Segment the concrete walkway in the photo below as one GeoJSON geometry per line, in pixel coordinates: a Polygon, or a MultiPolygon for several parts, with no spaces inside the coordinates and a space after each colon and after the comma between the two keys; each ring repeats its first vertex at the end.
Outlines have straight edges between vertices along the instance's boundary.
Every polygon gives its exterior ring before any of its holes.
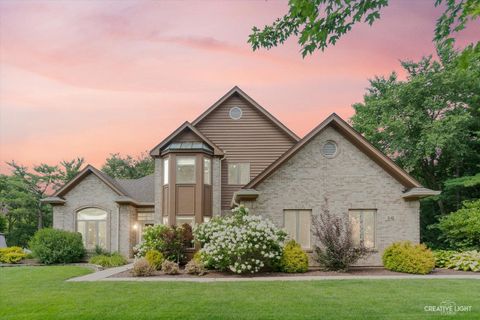
{"type": "Polygon", "coordinates": [[[133,263],[131,263],[126,265],[118,267],[111,268],[96,272],[82,276],[73,278],[66,280],[69,282],[83,282],[96,281],[103,280],[111,276],[128,270],[133,268],[133,263]]]}
{"type": "Polygon", "coordinates": [[[66,281],[73,282],[110,281],[124,281],[153,282],[157,281],[164,282],[197,282],[201,283],[216,282],[238,282],[261,281],[305,281],[328,280],[369,280],[414,279],[471,279],[480,280],[480,274],[478,273],[455,275],[413,275],[409,274],[401,275],[389,275],[367,276],[294,276],[270,277],[247,277],[243,278],[235,277],[216,278],[200,277],[187,277],[183,278],[171,276],[173,277],[116,277],[108,278],[111,276],[128,270],[132,268],[134,264],[127,265],[108,269],[76,278],[69,279],[66,281]]]}

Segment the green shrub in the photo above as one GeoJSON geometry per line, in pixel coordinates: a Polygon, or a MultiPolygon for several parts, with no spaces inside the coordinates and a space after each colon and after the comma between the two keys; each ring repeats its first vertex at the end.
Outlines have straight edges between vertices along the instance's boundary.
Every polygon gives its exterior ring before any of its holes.
{"type": "Polygon", "coordinates": [[[281,265],[282,271],[289,273],[303,273],[308,271],[308,255],[295,240],[291,240],[284,247],[281,261],[281,265]]]}
{"type": "Polygon", "coordinates": [[[435,266],[439,268],[446,268],[452,256],[458,252],[451,250],[434,250],[433,253],[435,260],[435,266]]]}
{"type": "Polygon", "coordinates": [[[201,256],[201,251],[198,251],[194,253],[192,260],[193,260],[198,263],[202,263],[203,265],[202,254],[201,256]]]}
{"type": "Polygon", "coordinates": [[[427,274],[431,272],[435,265],[435,259],[432,252],[423,244],[418,244],[414,245],[408,241],[392,243],[384,252],[382,258],[384,266],[388,270],[407,273],[420,274],[427,274]]]}
{"type": "Polygon", "coordinates": [[[161,268],[164,273],[170,275],[174,275],[179,273],[180,272],[179,265],[172,261],[166,260],[162,263],[162,267],[161,268]]]}
{"type": "Polygon", "coordinates": [[[3,263],[14,264],[19,262],[27,256],[24,252],[22,248],[14,246],[15,247],[0,248],[0,263],[3,263]]]}
{"type": "Polygon", "coordinates": [[[126,264],[127,262],[126,258],[117,252],[115,252],[110,254],[108,253],[94,256],[89,259],[89,263],[102,266],[103,267],[107,268],[121,266],[126,264]]]}
{"type": "Polygon", "coordinates": [[[80,233],[54,229],[42,229],[37,231],[30,242],[30,248],[35,257],[39,259],[39,261],[45,264],[62,263],[70,263],[80,261],[85,254],[85,250],[80,233]]]}
{"type": "Polygon", "coordinates": [[[157,250],[163,254],[164,258],[179,263],[184,263],[186,259],[186,254],[185,256],[186,249],[192,247],[192,230],[189,224],[185,224],[180,227],[175,226],[171,227],[162,224],[158,225],[146,227],[143,233],[143,241],[134,248],[137,258],[144,257],[149,250],[157,250]]]}
{"type": "Polygon", "coordinates": [[[164,257],[162,253],[157,250],[150,250],[146,253],[145,258],[149,263],[155,270],[160,270],[161,268],[161,266],[164,260],[164,257]]]}
{"type": "Polygon", "coordinates": [[[449,246],[450,248],[461,249],[480,249],[480,199],[475,201],[465,201],[463,204],[463,208],[440,219],[438,224],[433,226],[441,231],[440,239],[445,241],[449,246]]]}
{"type": "Polygon", "coordinates": [[[447,268],[458,270],[467,271],[480,272],[480,251],[466,251],[464,252],[459,252],[452,255],[446,265],[447,268]]]}
{"type": "Polygon", "coordinates": [[[185,272],[189,274],[200,275],[204,275],[206,272],[205,268],[202,262],[200,262],[194,259],[192,259],[186,264],[185,268],[185,272]]]}
{"type": "Polygon", "coordinates": [[[154,269],[148,262],[145,258],[141,258],[137,260],[136,260],[133,266],[132,272],[134,276],[139,277],[148,276],[152,275],[155,270],[154,269]]]}

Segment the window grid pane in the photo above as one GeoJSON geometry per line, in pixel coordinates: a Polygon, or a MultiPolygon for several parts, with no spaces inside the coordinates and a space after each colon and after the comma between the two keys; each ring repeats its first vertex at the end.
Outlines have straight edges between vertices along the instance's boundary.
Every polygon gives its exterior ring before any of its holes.
{"type": "Polygon", "coordinates": [[[363,242],[365,247],[370,248],[374,248],[375,246],[375,221],[374,212],[372,211],[365,211],[363,217],[363,242]]]}
{"type": "Polygon", "coordinates": [[[367,248],[375,248],[375,210],[349,210],[349,217],[350,227],[352,231],[352,236],[354,245],[359,246],[362,244],[367,248]]]}
{"type": "Polygon", "coordinates": [[[311,210],[284,210],[284,227],[290,238],[294,240],[300,244],[302,248],[307,249],[311,248],[311,210]]]}
{"type": "Polygon", "coordinates": [[[183,225],[184,224],[188,224],[193,227],[195,223],[195,217],[193,216],[176,216],[176,225],[179,226],[183,225]]]}
{"type": "Polygon", "coordinates": [[[298,211],[297,238],[297,242],[304,248],[310,248],[310,236],[311,214],[309,210],[300,210],[298,211]]]}
{"type": "Polygon", "coordinates": [[[165,185],[169,183],[169,159],[164,159],[163,164],[163,184],[165,185]]]}
{"type": "Polygon", "coordinates": [[[194,184],[195,182],[195,158],[193,157],[177,157],[176,166],[176,183],[179,184],[194,184]]]}
{"type": "Polygon", "coordinates": [[[206,184],[210,185],[211,183],[211,160],[208,158],[204,158],[204,184],[206,184]]]}
{"type": "Polygon", "coordinates": [[[292,210],[285,210],[284,217],[284,227],[286,231],[291,238],[295,240],[297,239],[296,217],[296,211],[292,210]]]}
{"type": "Polygon", "coordinates": [[[250,180],[250,164],[248,163],[230,163],[232,164],[228,164],[228,184],[237,185],[243,185],[247,184],[250,180]]]}
{"type": "Polygon", "coordinates": [[[350,226],[352,234],[352,239],[355,246],[360,246],[361,232],[361,221],[359,212],[350,212],[349,223],[350,221],[350,226]]]}

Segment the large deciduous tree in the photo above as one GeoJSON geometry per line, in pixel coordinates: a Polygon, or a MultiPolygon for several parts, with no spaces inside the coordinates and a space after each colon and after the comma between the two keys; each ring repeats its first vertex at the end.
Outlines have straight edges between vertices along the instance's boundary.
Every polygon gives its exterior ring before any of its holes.
{"type": "Polygon", "coordinates": [[[111,154],[109,158],[107,158],[106,163],[102,166],[101,170],[111,177],[113,178],[134,179],[140,178],[153,173],[154,171],[154,163],[153,159],[147,153],[143,153],[139,156],[135,158],[129,155],[125,156],[115,153],[116,154],[111,154]]]}
{"type": "MultiPolygon", "coordinates": [[[[254,26],[248,40],[254,50],[261,48],[269,49],[283,43],[292,36],[298,37],[298,42],[301,47],[301,52],[303,57],[317,50],[323,50],[330,45],[334,45],[340,38],[351,30],[356,23],[367,23],[371,25],[380,18],[380,10],[389,5],[389,0],[289,0],[289,12],[282,17],[277,19],[270,25],[265,25],[262,30],[254,26]]],[[[446,9],[437,21],[434,39],[437,43],[449,45],[453,40],[452,34],[465,28],[467,22],[480,16],[480,0],[432,0],[432,6],[440,6],[446,9]]]]}
{"type": "MultiPolygon", "coordinates": [[[[429,214],[423,216],[422,226],[425,232],[427,224],[436,222],[436,216],[456,210],[464,198],[458,193],[459,189],[445,188],[445,182],[450,179],[465,176],[473,176],[480,171],[480,45],[468,47],[464,53],[458,53],[446,46],[439,50],[440,61],[433,60],[431,56],[422,58],[419,62],[406,61],[400,62],[408,75],[404,82],[394,73],[387,77],[377,77],[370,81],[370,87],[364,97],[364,102],[353,105],[356,113],[351,120],[355,129],[360,132],[377,147],[393,159],[427,187],[434,189],[448,191],[435,199],[436,205],[429,214]]],[[[423,211],[426,205],[431,207],[432,203],[423,203],[423,211]]]]}
{"type": "Polygon", "coordinates": [[[31,170],[24,166],[18,164],[13,161],[7,164],[12,168],[12,176],[0,175],[0,212],[7,221],[6,232],[9,245],[18,245],[25,246],[33,233],[37,230],[42,228],[51,226],[52,220],[52,211],[50,206],[42,203],[40,200],[56,190],[65,183],[71,180],[79,171],[84,162],[83,158],[79,158],[69,161],[63,161],[58,165],[54,166],[43,164],[36,166],[31,170]]]}

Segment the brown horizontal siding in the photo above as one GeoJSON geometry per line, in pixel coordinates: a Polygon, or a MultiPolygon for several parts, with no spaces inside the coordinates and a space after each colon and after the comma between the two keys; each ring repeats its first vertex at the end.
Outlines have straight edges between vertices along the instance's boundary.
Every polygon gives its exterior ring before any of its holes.
{"type": "Polygon", "coordinates": [[[241,97],[237,96],[233,96],[229,98],[203,119],[195,126],[198,129],[209,139],[225,152],[225,159],[222,164],[222,209],[228,209],[234,192],[241,188],[241,186],[227,185],[228,174],[227,169],[229,163],[242,162],[246,162],[250,163],[250,178],[252,179],[292,146],[295,144],[295,140],[287,134],[263,114],[241,97]],[[242,118],[238,120],[232,120],[229,116],[229,110],[235,106],[239,107],[243,110],[242,118]]]}

